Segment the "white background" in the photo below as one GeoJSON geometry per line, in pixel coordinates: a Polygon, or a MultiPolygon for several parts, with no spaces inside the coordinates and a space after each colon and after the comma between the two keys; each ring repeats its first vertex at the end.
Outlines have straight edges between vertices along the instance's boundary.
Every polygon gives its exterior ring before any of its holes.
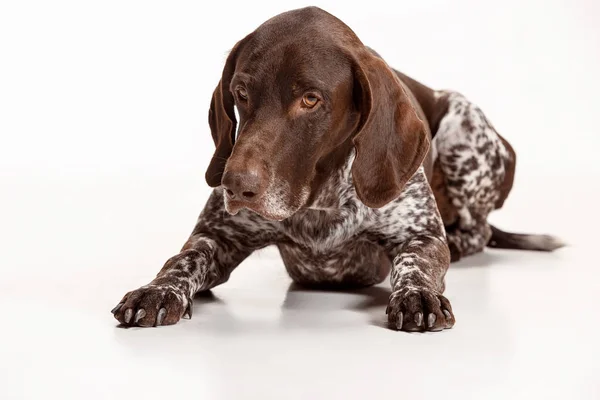
{"type": "Polygon", "coordinates": [[[263,21],[280,12],[310,4],[292,1],[196,2],[120,1],[0,1],[0,305],[0,398],[100,398],[193,395],[203,398],[359,398],[372,397],[551,398],[599,398],[599,346],[592,329],[599,329],[597,234],[600,185],[598,110],[600,87],[600,3],[592,0],[488,1],[324,1],[316,3],[350,25],[364,42],[377,50],[393,66],[434,88],[456,89],[477,103],[518,152],[517,183],[504,209],[491,218],[504,229],[556,233],[572,245],[554,254],[489,251],[453,266],[448,275],[447,292],[459,321],[451,332],[413,336],[383,329],[386,284],[375,308],[358,307],[374,292],[346,294],[288,291],[289,281],[275,252],[267,250],[245,262],[228,283],[214,290],[216,301],[197,300],[193,319],[172,327],[146,330],[117,328],[109,312],[125,292],[146,283],[184,242],[209,192],[202,176],[214,149],[206,120],[210,96],[218,80],[228,49],[263,21]]]}

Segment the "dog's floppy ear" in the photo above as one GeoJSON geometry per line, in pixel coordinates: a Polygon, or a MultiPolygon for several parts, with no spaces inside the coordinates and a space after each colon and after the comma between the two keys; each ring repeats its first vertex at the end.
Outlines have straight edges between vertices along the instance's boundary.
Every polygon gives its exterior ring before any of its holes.
{"type": "Polygon", "coordinates": [[[209,111],[209,123],[212,135],[216,148],[209,165],[205,174],[205,178],[210,187],[215,187],[220,186],[222,177],[227,160],[231,154],[235,140],[235,136],[237,124],[234,109],[234,99],[230,89],[231,80],[234,73],[238,51],[242,43],[248,39],[248,37],[237,43],[231,51],[226,61],[221,78],[213,93],[209,111]]]}
{"type": "Polygon", "coordinates": [[[352,167],[353,182],[359,199],[367,206],[373,208],[380,208],[398,197],[406,183],[420,166],[429,148],[429,142],[425,125],[419,118],[409,98],[395,74],[381,58],[377,57],[365,49],[355,60],[354,71],[355,95],[361,115],[357,132],[353,140],[356,154],[352,167]]]}

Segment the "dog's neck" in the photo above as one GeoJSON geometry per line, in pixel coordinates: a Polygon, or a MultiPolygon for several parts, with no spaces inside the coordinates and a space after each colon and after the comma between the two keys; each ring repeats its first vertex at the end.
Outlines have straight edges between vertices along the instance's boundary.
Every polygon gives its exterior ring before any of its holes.
{"type": "Polygon", "coordinates": [[[317,188],[312,194],[306,209],[313,210],[333,211],[341,208],[346,200],[349,196],[356,197],[352,181],[352,164],[355,157],[355,151],[352,147],[335,169],[333,173],[329,173],[327,177],[320,182],[317,188]]]}

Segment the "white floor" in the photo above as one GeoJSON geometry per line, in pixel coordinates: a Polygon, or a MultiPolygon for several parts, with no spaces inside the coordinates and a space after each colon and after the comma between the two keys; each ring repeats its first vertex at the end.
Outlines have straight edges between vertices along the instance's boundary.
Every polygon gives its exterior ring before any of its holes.
{"type": "Polygon", "coordinates": [[[170,327],[143,329],[119,329],[109,311],[125,292],[147,282],[184,240],[207,193],[199,178],[164,179],[135,177],[78,179],[19,176],[10,180],[1,210],[2,276],[0,290],[2,337],[0,344],[0,398],[146,398],[253,399],[423,398],[526,399],[592,399],[600,397],[599,278],[596,205],[600,184],[591,178],[521,177],[505,208],[493,216],[496,223],[504,229],[558,233],[572,245],[553,254],[489,251],[453,265],[447,276],[447,295],[456,311],[457,325],[450,331],[428,334],[409,334],[386,330],[384,310],[389,292],[386,284],[355,293],[309,292],[293,288],[274,249],[256,254],[236,270],[230,281],[195,302],[193,318],[170,327]],[[569,189],[565,195],[556,194],[556,179],[569,189]]]}

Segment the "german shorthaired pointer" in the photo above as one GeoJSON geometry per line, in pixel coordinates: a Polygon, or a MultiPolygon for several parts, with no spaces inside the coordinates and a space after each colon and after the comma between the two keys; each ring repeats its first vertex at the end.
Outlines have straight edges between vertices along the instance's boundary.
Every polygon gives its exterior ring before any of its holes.
{"type": "Polygon", "coordinates": [[[232,272],[252,251],[276,244],[289,274],[296,283],[309,286],[360,287],[379,283],[390,273],[392,290],[387,313],[391,328],[410,331],[437,331],[454,326],[455,320],[450,303],[444,295],[444,277],[451,261],[483,250],[484,246],[551,251],[562,244],[551,236],[510,234],[493,227],[486,222],[489,212],[502,206],[512,186],[515,167],[515,153],[485,117],[481,110],[458,92],[435,91],[390,68],[378,54],[363,45],[351,29],[335,17],[317,8],[311,7],[284,13],[269,20],[236,44],[229,55],[210,104],[209,122],[216,150],[206,173],[207,184],[215,188],[181,252],[168,260],[152,282],[126,294],[112,312],[121,325],[146,327],[174,324],[184,316],[191,317],[193,295],[226,282],[232,272]],[[238,130],[234,108],[241,117],[238,130]]]}

